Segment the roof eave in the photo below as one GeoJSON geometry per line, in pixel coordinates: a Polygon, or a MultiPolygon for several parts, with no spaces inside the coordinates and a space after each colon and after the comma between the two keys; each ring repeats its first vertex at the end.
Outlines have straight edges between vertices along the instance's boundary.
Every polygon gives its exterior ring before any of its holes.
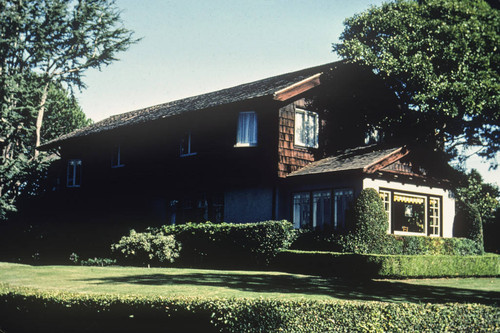
{"type": "Polygon", "coordinates": [[[318,73],[316,74],[296,83],[284,88],[277,91],[273,93],[273,99],[279,101],[284,101],[288,100],[313,88],[321,84],[320,77],[323,73],[318,73]]]}

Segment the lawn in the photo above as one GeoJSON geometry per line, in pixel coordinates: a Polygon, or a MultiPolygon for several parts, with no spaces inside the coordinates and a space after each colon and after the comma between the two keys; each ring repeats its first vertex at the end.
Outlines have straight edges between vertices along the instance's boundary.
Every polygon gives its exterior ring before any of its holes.
{"type": "Polygon", "coordinates": [[[362,280],[358,281],[265,271],[241,271],[163,268],[111,267],[53,266],[33,266],[9,263],[0,263],[0,282],[15,286],[24,286],[38,289],[88,293],[140,295],[159,295],[167,297],[199,297],[246,298],[267,298],[293,300],[303,299],[318,300],[351,300],[418,303],[444,303],[449,302],[495,304],[500,304],[500,278],[468,278],[393,280],[362,280]]]}

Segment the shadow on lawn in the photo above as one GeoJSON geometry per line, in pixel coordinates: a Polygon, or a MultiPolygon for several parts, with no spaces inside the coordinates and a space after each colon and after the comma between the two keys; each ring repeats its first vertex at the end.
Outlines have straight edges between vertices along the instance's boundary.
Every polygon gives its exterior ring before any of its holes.
{"type": "Polygon", "coordinates": [[[132,275],[121,277],[113,277],[94,279],[87,279],[83,281],[93,281],[98,284],[113,284],[120,283],[146,285],[194,285],[220,287],[225,287],[245,291],[260,293],[295,293],[331,296],[339,299],[423,303],[443,303],[448,302],[494,304],[500,303],[500,292],[491,292],[447,287],[414,285],[397,281],[349,280],[334,278],[324,278],[312,276],[275,275],[255,274],[234,274],[195,273],[179,275],[157,274],[132,275]]]}

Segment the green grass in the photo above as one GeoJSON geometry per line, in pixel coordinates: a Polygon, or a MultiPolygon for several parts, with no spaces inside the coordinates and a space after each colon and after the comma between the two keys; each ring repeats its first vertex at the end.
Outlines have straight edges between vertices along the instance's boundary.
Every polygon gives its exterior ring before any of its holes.
{"type": "Polygon", "coordinates": [[[29,287],[44,290],[53,290],[82,293],[137,295],[152,295],[170,297],[211,297],[234,298],[266,298],[296,300],[300,299],[321,300],[351,300],[424,303],[444,303],[449,302],[495,304],[500,304],[500,278],[461,278],[439,279],[405,280],[346,280],[277,272],[259,271],[237,271],[167,268],[104,267],[60,266],[35,266],[7,263],[0,263],[0,282],[8,285],[29,287]]]}

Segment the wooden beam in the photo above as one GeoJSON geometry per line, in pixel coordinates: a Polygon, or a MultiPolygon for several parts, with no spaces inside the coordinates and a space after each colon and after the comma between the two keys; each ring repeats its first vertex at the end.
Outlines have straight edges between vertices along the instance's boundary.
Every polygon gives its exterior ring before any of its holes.
{"type": "Polygon", "coordinates": [[[378,160],[363,168],[363,172],[371,174],[395,162],[405,156],[409,153],[409,150],[404,147],[402,147],[389,154],[378,160]]]}
{"type": "Polygon", "coordinates": [[[296,83],[280,90],[274,93],[273,99],[279,101],[285,101],[304,92],[313,88],[321,84],[320,77],[323,73],[319,73],[296,83]]]}

